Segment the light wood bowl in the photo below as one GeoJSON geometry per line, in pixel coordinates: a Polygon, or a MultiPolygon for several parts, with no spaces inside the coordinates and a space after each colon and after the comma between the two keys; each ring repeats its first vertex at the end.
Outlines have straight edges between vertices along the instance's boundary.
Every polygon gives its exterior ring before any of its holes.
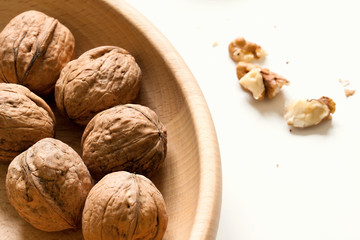
{"type": "MultiPolygon", "coordinates": [[[[76,40],[76,57],[85,51],[101,45],[115,45],[127,49],[136,59],[143,71],[143,80],[140,95],[136,102],[147,106],[155,110],[168,130],[168,154],[160,173],[153,180],[164,196],[167,206],[169,217],[169,224],[164,239],[195,240],[208,240],[215,239],[219,220],[221,200],[221,168],[219,150],[216,135],[211,117],[207,105],[195,79],[180,56],[164,36],[137,11],[122,0],[93,0],[79,1],[73,0],[61,1],[39,0],[15,0],[9,1],[1,0],[0,5],[0,26],[1,30],[14,16],[24,11],[33,9],[38,10],[58,19],[73,32],[76,40]]],[[[16,212],[8,202],[5,190],[5,178],[8,164],[0,164],[0,239],[53,240],[77,240],[82,238],[81,230],[48,233],[37,230],[18,216],[16,212]]],[[[67,143],[80,153],[80,140],[83,130],[58,114],[52,100],[47,100],[57,116],[56,137],[67,143]]]]}

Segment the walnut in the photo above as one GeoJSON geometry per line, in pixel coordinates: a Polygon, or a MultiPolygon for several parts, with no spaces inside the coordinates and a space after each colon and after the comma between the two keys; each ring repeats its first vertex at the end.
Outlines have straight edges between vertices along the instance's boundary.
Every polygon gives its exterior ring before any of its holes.
{"type": "Polygon", "coordinates": [[[9,162],[20,153],[24,151],[39,140],[43,138],[54,136],[55,118],[52,111],[45,101],[23,86],[15,84],[0,83],[0,162],[9,162]]]}
{"type": "Polygon", "coordinates": [[[145,240],[161,240],[167,228],[168,219],[165,202],[160,192],[151,181],[142,175],[133,174],[123,171],[109,174],[99,181],[91,190],[86,200],[82,220],[82,231],[85,240],[100,240],[104,239],[129,240],[134,240],[138,239],[145,240]]]}
{"type": "MultiPolygon", "coordinates": [[[[269,69],[265,68],[249,63],[243,62],[239,62],[236,67],[236,71],[238,79],[240,80],[240,84],[245,81],[243,80],[242,80],[251,70],[255,69],[259,69],[260,73],[262,77],[263,83],[265,89],[265,93],[264,94],[268,99],[272,99],[274,97],[279,93],[281,88],[285,85],[289,85],[289,81],[283,77],[270,71],[269,69]]],[[[261,100],[263,99],[263,95],[258,95],[262,97],[256,97],[253,95],[256,100],[261,100]]],[[[259,86],[258,91],[262,91],[262,87],[260,83],[257,85],[259,86]]],[[[244,89],[248,89],[248,87],[242,85],[244,85],[245,84],[241,85],[244,89]]]]}
{"type": "Polygon", "coordinates": [[[27,87],[32,91],[40,95],[47,95],[51,93],[61,70],[71,59],[74,55],[75,40],[71,32],[63,25],[59,21],[40,12],[32,10],[22,13],[11,20],[0,34],[0,71],[0,82],[21,84],[27,87]]]}
{"type": "Polygon", "coordinates": [[[318,124],[322,121],[326,119],[330,119],[332,114],[335,112],[335,102],[331,98],[323,97],[319,99],[310,99],[312,100],[300,99],[296,100],[287,105],[285,114],[284,116],[288,124],[288,125],[301,128],[309,127],[318,124]]]}
{"type": "Polygon", "coordinates": [[[56,84],[55,93],[55,99],[58,108],[62,114],[67,116],[77,124],[85,126],[96,113],[117,105],[129,103],[135,99],[139,91],[141,78],[141,71],[134,58],[125,50],[121,48],[112,46],[103,46],[88,51],[81,55],[79,58],[68,63],[62,71],[59,79],[56,84]]]}
{"type": "Polygon", "coordinates": [[[273,98],[279,93],[281,88],[285,85],[289,85],[289,81],[283,77],[272,72],[269,69],[265,68],[261,68],[260,74],[261,73],[262,74],[264,82],[265,88],[265,95],[268,99],[272,99],[273,98]]]}
{"type": "Polygon", "coordinates": [[[50,138],[40,140],[26,151],[17,156],[10,164],[6,178],[6,189],[9,200],[12,206],[16,209],[20,216],[35,227],[41,230],[50,232],[73,228],[77,228],[81,222],[82,210],[88,193],[92,186],[91,176],[81,158],[72,148],[58,140],[50,138]]]}
{"type": "Polygon", "coordinates": [[[89,123],[85,129],[82,138],[82,157],[93,177],[98,180],[106,174],[115,171],[119,171],[123,170],[148,176],[152,176],[158,169],[161,165],[165,158],[167,149],[167,133],[165,128],[159,119],[155,112],[144,106],[133,104],[128,104],[124,105],[119,105],[101,112],[94,117],[89,123]]]}
{"type": "Polygon", "coordinates": [[[255,59],[259,59],[265,56],[266,52],[258,45],[254,43],[246,41],[245,39],[241,37],[242,38],[237,38],[230,43],[228,47],[229,54],[231,58],[234,62],[241,62],[239,61],[249,62],[255,59]]]}
{"type": "Polygon", "coordinates": [[[265,90],[263,79],[263,78],[260,72],[260,69],[256,68],[254,68],[251,70],[241,78],[239,82],[242,88],[252,93],[253,97],[257,100],[261,100],[264,98],[265,90]]]}
{"type": "Polygon", "coordinates": [[[348,98],[349,97],[354,95],[356,91],[357,90],[348,89],[344,89],[345,96],[348,98]]]}

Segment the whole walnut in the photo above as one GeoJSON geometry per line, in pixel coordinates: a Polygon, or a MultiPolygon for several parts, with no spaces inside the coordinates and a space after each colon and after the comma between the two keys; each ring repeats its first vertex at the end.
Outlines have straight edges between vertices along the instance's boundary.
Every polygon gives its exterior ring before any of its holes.
{"type": "Polygon", "coordinates": [[[45,101],[23,86],[15,84],[0,83],[0,162],[9,162],[19,154],[41,139],[54,136],[55,118],[52,111],[45,101]]]}
{"type": "Polygon", "coordinates": [[[87,197],[83,213],[82,222],[82,228],[84,240],[135,240],[139,239],[144,240],[161,240],[167,228],[168,219],[165,202],[160,192],[151,181],[142,175],[133,174],[123,171],[109,174],[99,181],[92,189],[87,197]]]}
{"type": "Polygon", "coordinates": [[[135,104],[128,104],[124,105],[119,105],[104,111],[96,115],[89,123],[85,129],[82,138],[82,156],[84,161],[92,175],[95,179],[99,179],[108,173],[122,170],[140,174],[147,176],[152,176],[159,168],[163,162],[166,156],[167,146],[167,132],[165,128],[154,111],[147,107],[135,104]]]}
{"type": "Polygon", "coordinates": [[[68,63],[62,71],[55,88],[55,96],[56,104],[61,113],[66,116],[79,125],[85,126],[98,112],[120,104],[124,104],[131,103],[136,97],[139,91],[142,74],[140,69],[134,58],[125,50],[121,48],[113,46],[102,46],[88,51],[81,55],[79,58],[68,63]]]}
{"type": "Polygon", "coordinates": [[[6,189],[9,201],[13,207],[17,210],[18,214],[33,226],[41,230],[50,232],[80,227],[81,222],[82,210],[88,193],[92,186],[92,180],[89,172],[79,155],[70,147],[57,139],[47,138],[41,140],[15,158],[9,166],[6,178],[6,189]]]}
{"type": "Polygon", "coordinates": [[[75,41],[71,32],[57,20],[42,13],[37,11],[32,10],[20,14],[10,21],[0,34],[0,82],[21,84],[27,87],[32,91],[40,95],[47,95],[51,93],[59,76],[61,69],[73,58],[74,54],[75,41]]]}

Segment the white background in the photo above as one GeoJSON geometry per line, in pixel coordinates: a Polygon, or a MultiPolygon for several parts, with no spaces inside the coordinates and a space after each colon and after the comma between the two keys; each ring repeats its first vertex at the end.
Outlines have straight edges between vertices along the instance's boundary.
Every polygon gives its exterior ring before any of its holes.
{"type": "Polygon", "coordinates": [[[218,137],[222,159],[223,189],[222,209],[217,239],[262,240],[336,240],[360,239],[360,146],[359,141],[360,75],[360,7],[356,0],[328,1],[304,0],[300,1],[272,0],[218,0],[128,0],[131,4],[153,23],[171,42],[186,62],[197,80],[208,104],[213,118],[218,137]],[[261,45],[269,54],[260,64],[285,77],[291,82],[275,99],[259,102],[252,100],[249,94],[240,89],[235,72],[235,65],[228,56],[227,45],[238,35],[261,45]],[[332,120],[312,128],[290,131],[282,115],[284,104],[293,98],[318,98],[324,95],[333,98],[338,105],[332,120]],[[353,97],[345,98],[343,86],[338,82],[339,77],[350,81],[348,88],[359,90],[353,97]]]}

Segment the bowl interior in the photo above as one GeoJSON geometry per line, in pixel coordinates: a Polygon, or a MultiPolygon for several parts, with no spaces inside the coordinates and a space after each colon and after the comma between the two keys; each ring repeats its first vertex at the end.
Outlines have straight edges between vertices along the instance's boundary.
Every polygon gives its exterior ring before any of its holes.
{"type": "MultiPolygon", "coordinates": [[[[0,26],[1,30],[11,18],[24,11],[32,9],[41,11],[48,15],[56,18],[63,24],[69,28],[75,37],[76,43],[76,57],[89,49],[103,45],[117,45],[127,50],[135,57],[143,72],[143,79],[139,97],[136,102],[150,107],[158,114],[168,131],[168,153],[164,164],[158,175],[152,179],[164,196],[167,206],[169,217],[169,223],[165,239],[189,239],[196,216],[200,187],[200,164],[199,145],[192,112],[175,73],[182,69],[175,69],[165,61],[159,52],[158,47],[148,41],[140,29],[147,26],[136,26],[137,22],[131,22],[121,12],[117,11],[108,4],[102,1],[89,0],[85,1],[50,1],[44,0],[28,1],[14,0],[10,2],[0,1],[0,26]]],[[[0,165],[0,234],[5,235],[5,239],[56,239],[82,239],[80,230],[55,233],[45,233],[37,230],[20,218],[12,207],[8,203],[5,192],[4,180],[6,175],[7,165],[0,165]]],[[[56,138],[62,140],[67,143],[80,153],[80,140],[83,130],[58,114],[52,99],[47,99],[57,117],[56,138]]],[[[191,74],[186,72],[185,77],[192,78],[191,74]]],[[[178,55],[174,54],[174,59],[176,63],[178,55]]],[[[158,38],[160,44],[162,39],[158,38]]]]}

